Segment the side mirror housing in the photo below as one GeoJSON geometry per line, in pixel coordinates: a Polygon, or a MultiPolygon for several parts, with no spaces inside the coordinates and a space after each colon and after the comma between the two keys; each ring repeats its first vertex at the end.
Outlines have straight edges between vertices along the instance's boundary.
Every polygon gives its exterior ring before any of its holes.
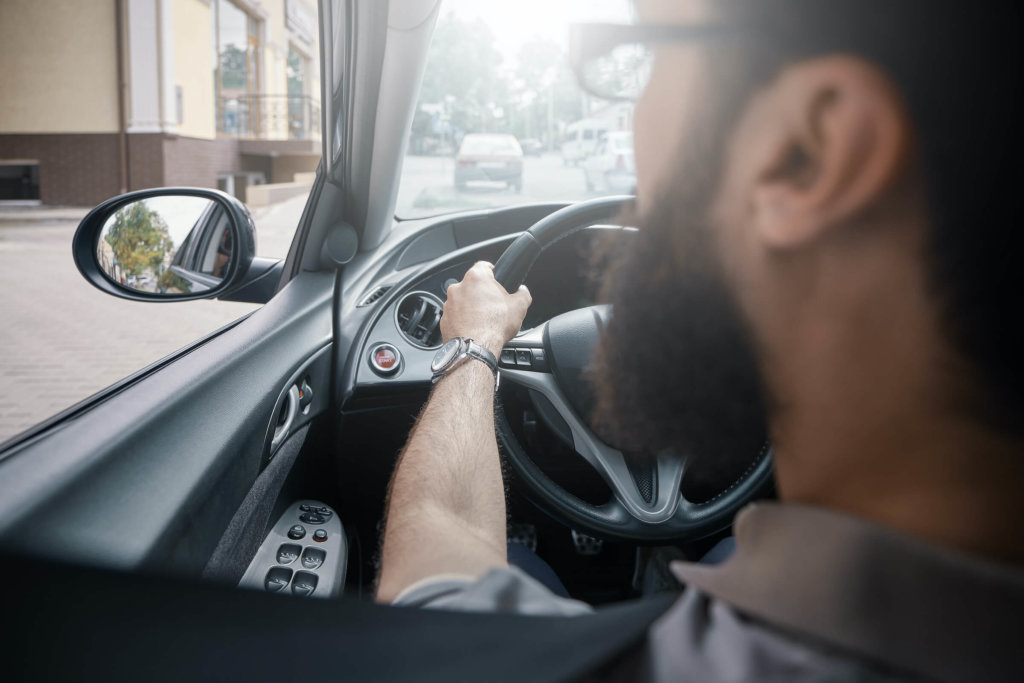
{"type": "MultiPolygon", "coordinates": [[[[222,297],[250,283],[249,272],[255,257],[255,226],[248,209],[237,199],[221,191],[199,188],[161,188],[128,193],[106,201],[91,211],[80,223],[73,240],[73,255],[77,268],[89,282],[103,291],[122,298],[140,301],[182,301],[222,297]]],[[[260,263],[258,269],[266,272],[268,264],[260,263]]]]}

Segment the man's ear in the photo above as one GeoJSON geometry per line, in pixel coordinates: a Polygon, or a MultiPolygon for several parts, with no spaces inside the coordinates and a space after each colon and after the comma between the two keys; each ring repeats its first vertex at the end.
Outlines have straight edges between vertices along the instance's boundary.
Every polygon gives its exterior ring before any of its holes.
{"type": "Polygon", "coordinates": [[[763,96],[756,100],[749,114],[760,121],[740,132],[760,136],[747,147],[737,139],[737,149],[745,149],[753,154],[740,164],[748,165],[749,193],[752,226],[766,246],[782,249],[797,247],[814,240],[872,208],[899,181],[909,147],[911,131],[908,117],[898,91],[880,71],[861,59],[836,55],[807,61],[788,68],[763,96]]]}

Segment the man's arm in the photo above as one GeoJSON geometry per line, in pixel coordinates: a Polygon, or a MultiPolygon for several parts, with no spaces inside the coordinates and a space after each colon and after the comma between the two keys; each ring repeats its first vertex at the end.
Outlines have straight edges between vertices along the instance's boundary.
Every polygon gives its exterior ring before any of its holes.
{"type": "MultiPolygon", "coordinates": [[[[490,369],[477,359],[467,359],[438,382],[403,451],[390,484],[377,600],[390,603],[402,589],[422,579],[439,574],[482,575],[489,568],[506,566],[506,519],[504,489],[494,429],[494,378],[490,369]]],[[[524,286],[511,296],[494,280],[491,264],[477,262],[460,284],[449,286],[441,327],[444,340],[459,336],[470,337],[498,356],[503,345],[517,332],[532,298],[524,286]]]]}

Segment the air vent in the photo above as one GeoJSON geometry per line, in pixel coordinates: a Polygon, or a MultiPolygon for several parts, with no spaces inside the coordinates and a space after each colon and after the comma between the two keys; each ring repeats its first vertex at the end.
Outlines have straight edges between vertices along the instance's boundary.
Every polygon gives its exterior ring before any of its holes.
{"type": "Polygon", "coordinates": [[[384,285],[386,286],[381,286],[375,289],[363,298],[359,303],[357,307],[363,307],[371,305],[380,299],[391,287],[391,285],[384,285]]]}
{"type": "Polygon", "coordinates": [[[409,294],[402,298],[396,309],[396,324],[407,341],[420,348],[431,349],[439,347],[441,343],[440,321],[443,308],[442,302],[435,296],[426,292],[417,291],[409,294]]]}

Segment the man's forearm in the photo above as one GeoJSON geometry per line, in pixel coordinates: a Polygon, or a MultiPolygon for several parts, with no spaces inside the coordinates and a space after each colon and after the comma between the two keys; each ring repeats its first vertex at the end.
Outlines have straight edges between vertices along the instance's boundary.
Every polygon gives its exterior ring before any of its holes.
{"type": "Polygon", "coordinates": [[[506,521],[504,488],[494,431],[493,397],[495,380],[487,365],[469,358],[437,384],[402,453],[390,487],[378,599],[391,600],[404,587],[426,576],[447,573],[479,575],[491,567],[504,565],[506,557],[506,521]]]}

